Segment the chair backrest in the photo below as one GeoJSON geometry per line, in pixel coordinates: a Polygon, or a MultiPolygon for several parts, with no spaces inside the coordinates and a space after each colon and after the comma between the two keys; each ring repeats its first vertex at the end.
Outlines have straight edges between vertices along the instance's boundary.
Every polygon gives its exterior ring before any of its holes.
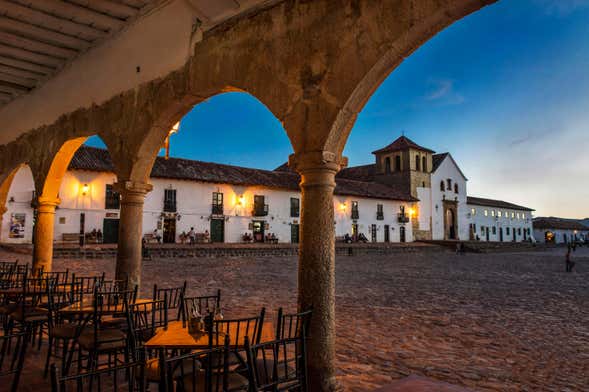
{"type": "Polygon", "coordinates": [[[97,276],[77,276],[74,274],[72,274],[72,281],[76,288],[74,289],[78,292],[84,294],[94,294],[95,288],[101,285],[104,279],[104,274],[97,276]]]}
{"type": "Polygon", "coordinates": [[[62,377],[59,373],[57,366],[51,363],[51,392],[65,392],[74,391],[78,392],[97,391],[143,392],[147,390],[147,386],[145,372],[145,360],[139,360],[120,365],[103,368],[74,375],[62,377]]]}
{"type": "Polygon", "coordinates": [[[0,378],[4,379],[11,377],[12,379],[8,387],[11,392],[16,392],[18,389],[19,380],[22,370],[29,340],[30,331],[26,330],[23,332],[0,336],[0,378]]]}
{"type": "Polygon", "coordinates": [[[190,392],[222,392],[229,391],[229,364],[228,357],[230,349],[229,347],[230,339],[226,335],[221,346],[204,350],[196,351],[186,354],[169,358],[165,358],[165,350],[160,350],[159,355],[160,381],[160,391],[169,392],[179,391],[190,392]]]}
{"type": "Polygon", "coordinates": [[[282,308],[279,308],[278,312],[276,330],[276,339],[294,338],[299,337],[307,337],[312,314],[312,310],[311,309],[301,312],[289,314],[284,314],[282,308]]]}
{"type": "Polygon", "coordinates": [[[305,339],[301,337],[287,338],[253,345],[246,341],[247,368],[250,391],[285,391],[295,390],[303,392],[307,390],[307,372],[305,339]]]}
{"type": "Polygon", "coordinates": [[[11,262],[0,262],[0,273],[8,272],[10,273],[15,271],[18,264],[18,259],[17,261],[11,262]]]}
{"type": "Polygon", "coordinates": [[[225,336],[230,336],[230,348],[235,351],[243,348],[247,336],[252,344],[260,343],[265,314],[265,308],[262,308],[259,315],[247,318],[234,319],[214,320],[212,313],[207,318],[207,326],[209,337],[209,343],[210,347],[221,346],[225,336]]]}
{"type": "Polygon", "coordinates": [[[101,291],[107,292],[120,291],[124,291],[129,289],[129,282],[128,278],[124,279],[121,279],[103,280],[99,286],[101,291]]]}
{"type": "Polygon", "coordinates": [[[101,328],[101,323],[105,316],[109,316],[115,314],[127,314],[128,312],[130,300],[136,292],[131,290],[123,291],[104,292],[100,291],[99,287],[95,288],[93,303],[92,326],[94,333],[94,341],[98,341],[98,334],[101,328]]]}
{"type": "Polygon", "coordinates": [[[133,345],[132,349],[136,350],[141,348],[145,342],[155,335],[157,329],[162,328],[166,329],[168,325],[168,316],[167,297],[165,293],[163,299],[133,304],[129,305],[128,317],[129,331],[131,337],[130,341],[133,345]]]}
{"type": "Polygon", "coordinates": [[[183,285],[178,287],[170,288],[161,288],[154,284],[153,295],[153,300],[160,300],[164,299],[164,295],[166,297],[167,305],[168,310],[177,309],[177,320],[181,319],[184,309],[184,301],[187,284],[187,281],[184,281],[183,285]]]}
{"type": "Polygon", "coordinates": [[[68,283],[69,273],[69,269],[64,270],[66,271],[57,271],[45,272],[40,276],[43,278],[55,278],[57,286],[58,285],[63,285],[68,283]]]}
{"type": "Polygon", "coordinates": [[[221,290],[219,289],[216,294],[212,295],[185,297],[184,300],[185,308],[183,314],[184,320],[188,319],[193,314],[196,312],[204,317],[210,313],[216,313],[217,310],[220,309],[221,295],[221,290]]]}

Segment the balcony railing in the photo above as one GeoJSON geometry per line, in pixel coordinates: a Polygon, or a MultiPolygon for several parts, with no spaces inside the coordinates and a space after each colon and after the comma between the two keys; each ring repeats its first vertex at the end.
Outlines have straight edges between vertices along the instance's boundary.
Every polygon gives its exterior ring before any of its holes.
{"type": "Polygon", "coordinates": [[[357,210],[352,210],[351,215],[351,219],[359,219],[359,211],[357,210]]]}
{"type": "Polygon", "coordinates": [[[376,217],[377,220],[384,220],[384,213],[380,212],[377,212],[376,217]]]}
{"type": "Polygon", "coordinates": [[[175,201],[164,201],[164,212],[177,212],[177,208],[176,203],[175,201]]]}
{"type": "Polygon", "coordinates": [[[268,211],[269,209],[267,204],[257,204],[259,205],[254,205],[254,208],[252,212],[252,216],[259,217],[268,215],[268,211]]]}
{"type": "Polygon", "coordinates": [[[410,219],[408,215],[409,214],[404,213],[398,213],[398,222],[401,223],[407,223],[411,220],[410,219]]]}
{"type": "Polygon", "coordinates": [[[223,205],[221,204],[212,204],[212,210],[211,210],[213,215],[223,215],[224,211],[223,205]]]}

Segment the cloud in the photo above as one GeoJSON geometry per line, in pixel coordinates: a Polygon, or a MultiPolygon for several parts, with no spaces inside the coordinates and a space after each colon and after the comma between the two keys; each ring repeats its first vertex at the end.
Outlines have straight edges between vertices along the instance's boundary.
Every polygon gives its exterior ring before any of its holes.
{"type": "Polygon", "coordinates": [[[555,14],[561,16],[565,16],[570,14],[581,8],[589,8],[589,0],[535,0],[535,3],[541,7],[549,14],[555,14]]]}
{"type": "Polygon", "coordinates": [[[454,81],[450,79],[443,79],[439,80],[433,80],[427,83],[433,87],[430,92],[425,95],[425,100],[428,101],[446,105],[457,105],[463,103],[465,100],[463,96],[455,91],[454,81]]]}
{"type": "Polygon", "coordinates": [[[529,132],[524,135],[514,139],[508,144],[513,147],[525,144],[529,144],[531,142],[536,142],[554,133],[554,131],[548,130],[543,131],[539,131],[529,132]]]}

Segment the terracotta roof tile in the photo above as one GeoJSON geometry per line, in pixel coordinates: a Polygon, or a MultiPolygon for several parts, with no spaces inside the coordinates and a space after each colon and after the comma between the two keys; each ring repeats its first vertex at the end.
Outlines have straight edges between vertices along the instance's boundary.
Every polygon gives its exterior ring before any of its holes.
{"type": "Polygon", "coordinates": [[[533,227],[536,229],[553,229],[572,230],[576,230],[589,231],[589,227],[583,225],[580,221],[572,219],[566,219],[554,217],[539,217],[533,219],[533,227]]]}
{"type": "MultiPolygon", "coordinates": [[[[252,186],[256,185],[298,191],[300,179],[299,175],[290,171],[271,171],[214,163],[176,158],[166,160],[162,157],[158,157],[155,162],[150,177],[216,183],[225,183],[237,185],[252,186]]],[[[335,194],[372,198],[406,201],[419,201],[413,197],[398,190],[381,184],[338,178],[336,182],[335,194]]],[[[108,171],[115,171],[107,150],[84,146],[77,151],[69,165],[69,170],[108,171]]]]}
{"type": "Polygon", "coordinates": [[[430,153],[434,153],[434,151],[421,146],[417,144],[405,136],[401,136],[393,142],[387,146],[378,150],[374,151],[373,154],[381,153],[398,151],[405,150],[410,148],[430,153]]]}
{"type": "Polygon", "coordinates": [[[492,207],[501,208],[512,209],[526,211],[534,211],[534,209],[522,206],[517,205],[512,203],[499,200],[490,199],[475,197],[467,196],[467,204],[492,207]]]}

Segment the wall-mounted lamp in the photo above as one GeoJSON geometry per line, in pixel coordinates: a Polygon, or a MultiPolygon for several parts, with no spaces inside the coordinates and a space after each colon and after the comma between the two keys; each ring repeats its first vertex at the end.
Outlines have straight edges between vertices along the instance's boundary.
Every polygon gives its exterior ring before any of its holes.
{"type": "Polygon", "coordinates": [[[239,195],[237,199],[237,205],[241,207],[245,206],[245,199],[244,195],[239,195]]]}
{"type": "Polygon", "coordinates": [[[81,192],[83,196],[86,196],[88,194],[89,190],[89,186],[88,184],[84,184],[82,187],[82,191],[81,192]]]}
{"type": "Polygon", "coordinates": [[[340,203],[339,207],[341,211],[345,211],[346,209],[346,204],[344,203],[340,203]]]}

